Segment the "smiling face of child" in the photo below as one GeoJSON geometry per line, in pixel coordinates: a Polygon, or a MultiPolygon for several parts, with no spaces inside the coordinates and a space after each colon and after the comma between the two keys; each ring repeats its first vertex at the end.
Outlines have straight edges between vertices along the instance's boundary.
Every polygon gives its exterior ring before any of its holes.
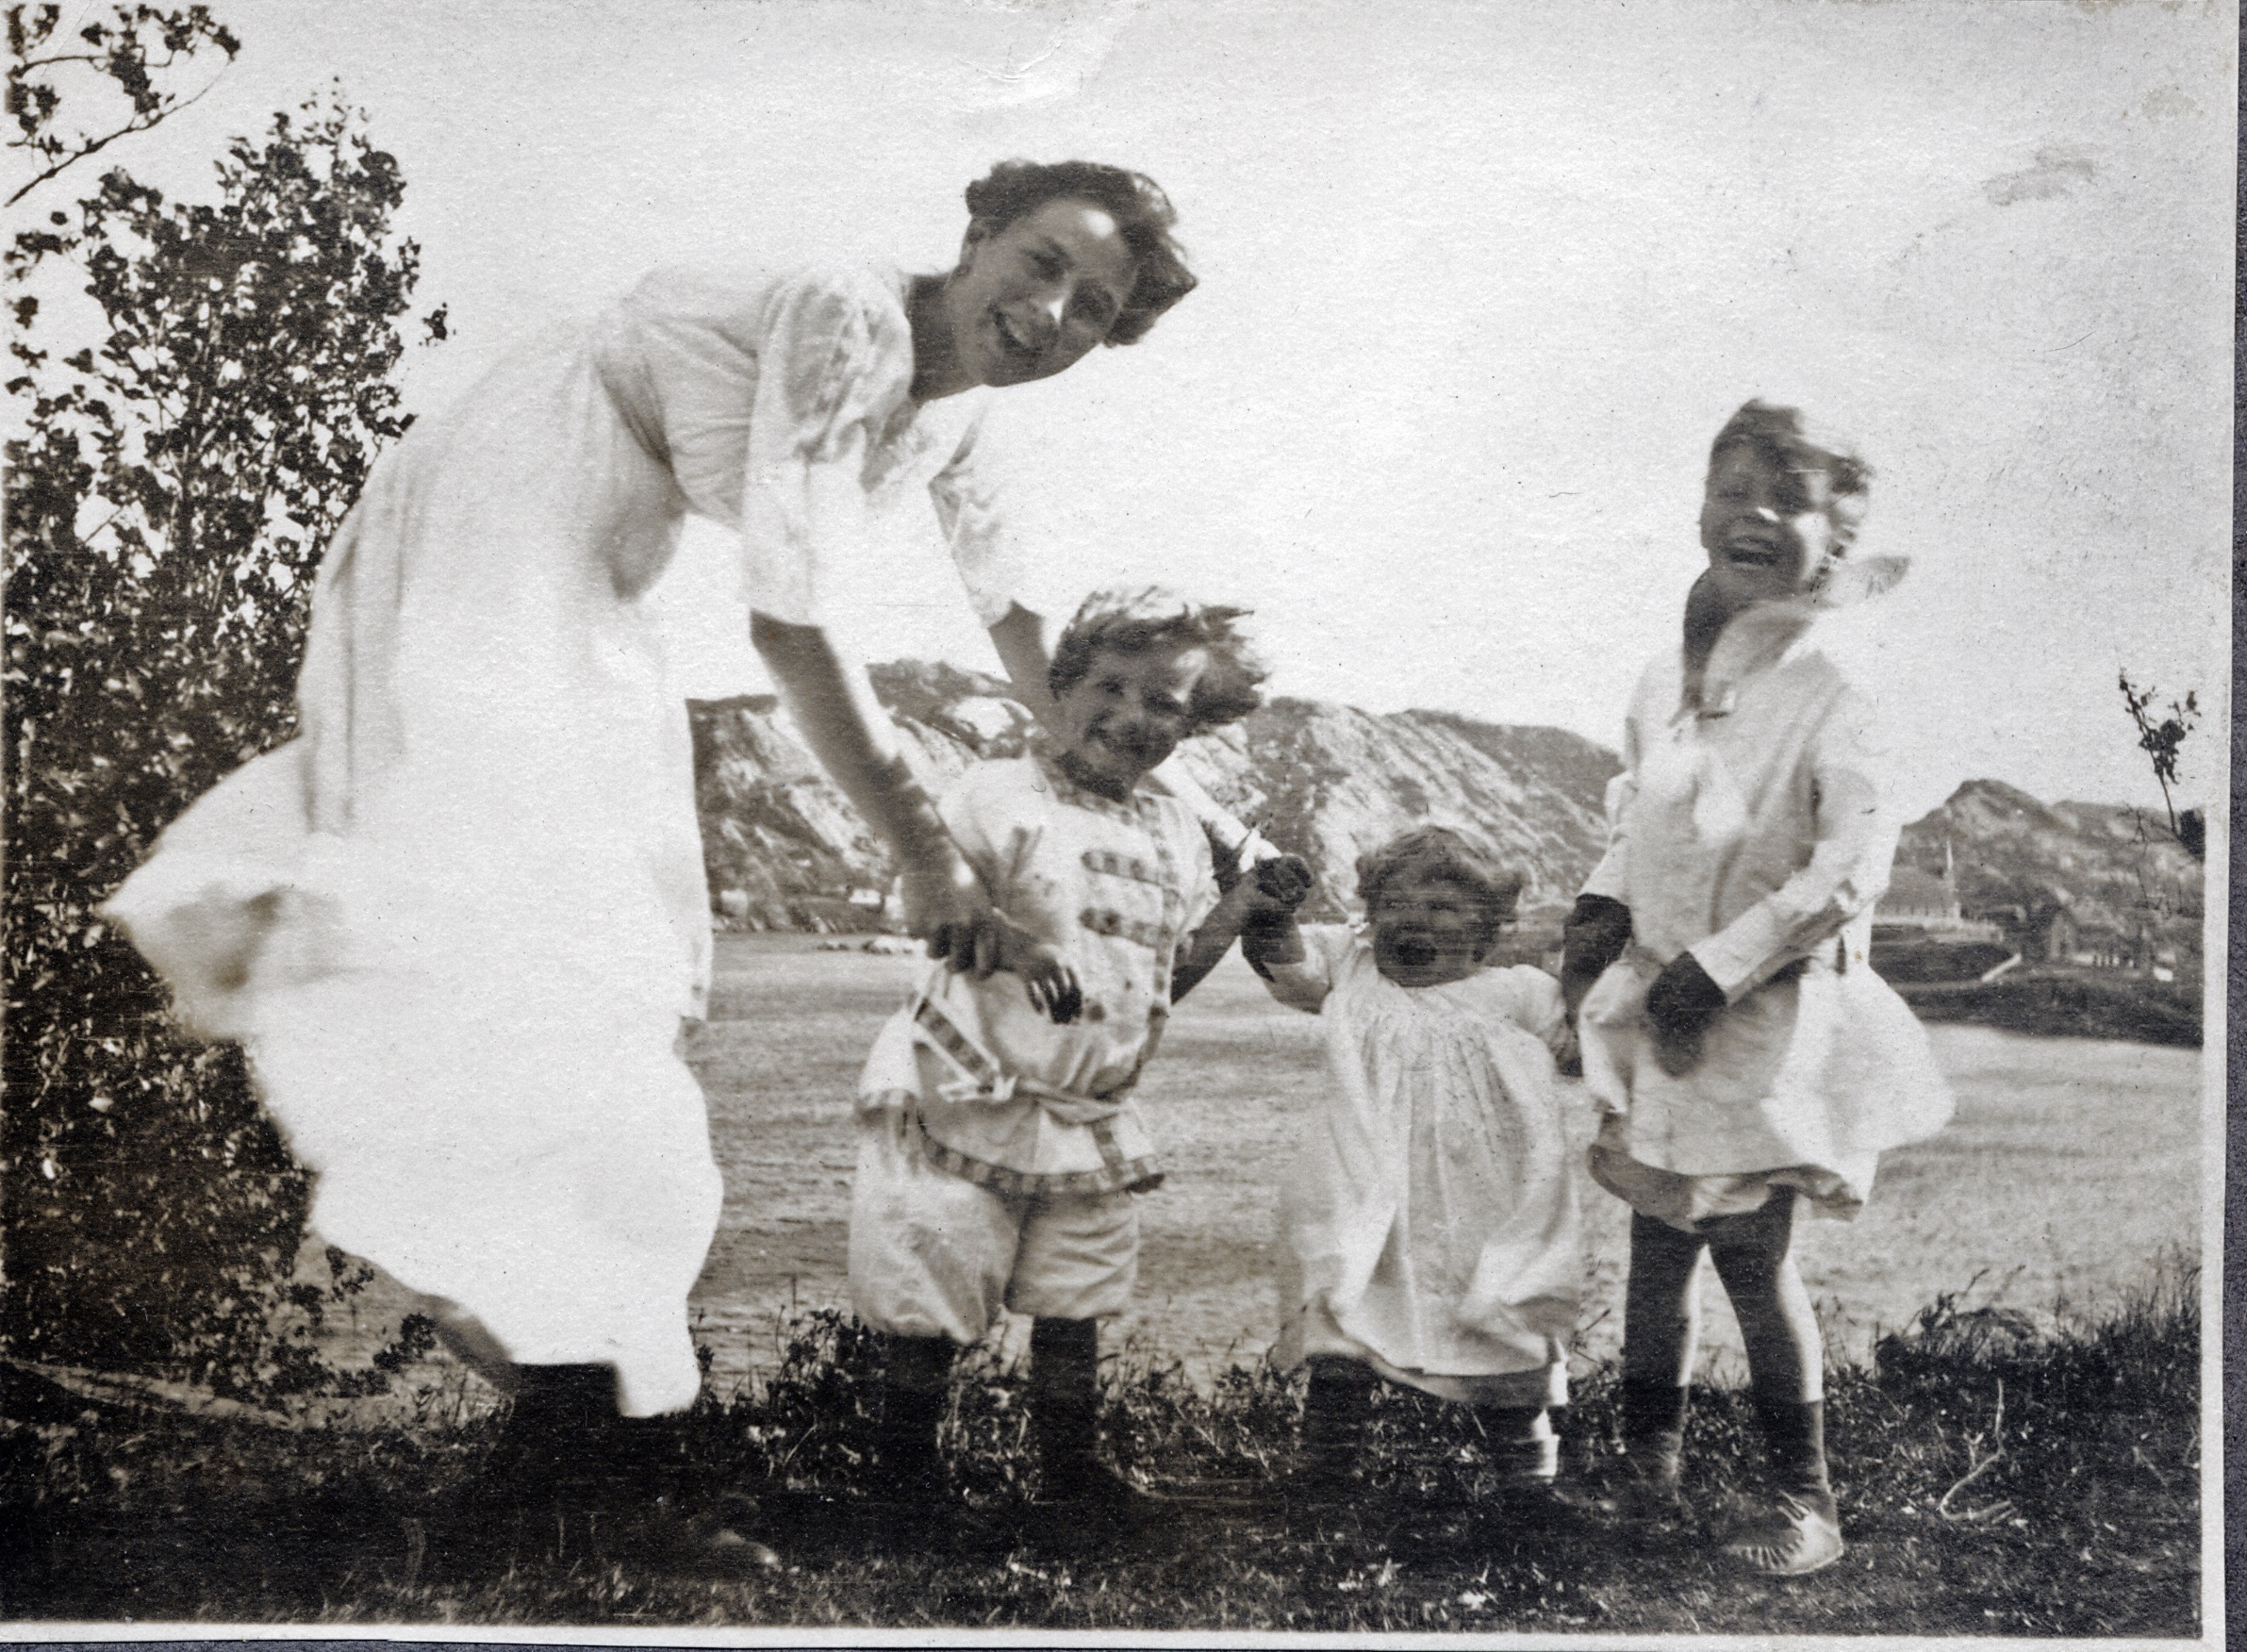
{"type": "Polygon", "coordinates": [[[1061,768],[1074,782],[1102,795],[1120,800],[1198,727],[1192,705],[1195,689],[1212,665],[1208,650],[1198,646],[1159,646],[1143,651],[1097,650],[1082,676],[1056,700],[1061,768]]]}
{"type": "Polygon", "coordinates": [[[1700,520],[1701,542],[1708,554],[1710,580],[1734,612],[1753,603],[1793,596],[1802,589],[1807,576],[1823,565],[1836,537],[1831,476],[1823,471],[1784,469],[1771,454],[1745,443],[1727,447],[1713,461],[1708,477],[1700,520]]]}
{"type": "Polygon", "coordinates": [[[1404,871],[1386,880],[1368,910],[1375,961],[1382,976],[1402,986],[1414,988],[1445,984],[1475,973],[1481,966],[1489,945],[1489,915],[1480,897],[1455,879],[1436,871],[1404,871]]]}

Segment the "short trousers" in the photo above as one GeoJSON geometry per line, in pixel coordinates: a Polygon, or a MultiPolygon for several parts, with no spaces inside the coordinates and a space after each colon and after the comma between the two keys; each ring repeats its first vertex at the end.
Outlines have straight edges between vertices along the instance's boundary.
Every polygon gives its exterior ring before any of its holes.
{"type": "Polygon", "coordinates": [[[916,1116],[900,1109],[860,1115],[860,1152],[853,1184],[849,1240],[849,1280],[858,1318],[877,1330],[904,1336],[943,1336],[965,1346],[981,1339],[1002,1309],[1039,1317],[1090,1319],[1114,1315],[1126,1308],[1136,1280],[1139,1212],[1131,1193],[1030,1195],[997,1192],[929,1163],[916,1116]]]}

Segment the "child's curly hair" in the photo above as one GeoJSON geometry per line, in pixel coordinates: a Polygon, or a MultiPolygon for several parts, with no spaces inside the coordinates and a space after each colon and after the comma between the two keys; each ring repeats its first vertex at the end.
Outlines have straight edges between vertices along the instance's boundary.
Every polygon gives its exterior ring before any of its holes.
{"type": "Polygon", "coordinates": [[[1391,884],[1407,876],[1437,877],[1456,884],[1476,902],[1482,919],[1481,948],[1485,950],[1495,942],[1500,929],[1512,919],[1524,881],[1519,874],[1502,867],[1493,856],[1456,832],[1430,825],[1406,834],[1357,859],[1358,892],[1369,915],[1391,884]]]}
{"type": "Polygon", "coordinates": [[[1129,654],[1163,648],[1202,648],[1209,653],[1210,665],[1194,689],[1189,709],[1198,728],[1206,729],[1236,721],[1263,704],[1259,686],[1268,673],[1232,623],[1250,612],[1237,607],[1195,604],[1161,586],[1099,591],[1088,596],[1058,640],[1049,669],[1049,689],[1058,700],[1082,682],[1098,653],[1105,650],[1129,654]]]}

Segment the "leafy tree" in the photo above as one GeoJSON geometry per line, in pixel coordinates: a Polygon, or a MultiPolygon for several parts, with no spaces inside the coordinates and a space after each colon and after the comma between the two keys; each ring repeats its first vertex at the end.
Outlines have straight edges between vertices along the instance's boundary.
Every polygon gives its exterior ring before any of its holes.
{"type": "Polygon", "coordinates": [[[0,1316],[14,1349],[41,1357],[179,1369],[231,1392],[273,1396],[322,1379],[307,1335],[324,1299],[352,1288],[338,1252],[327,1290],[291,1282],[306,1195],[306,1180],[256,1106],[239,1050],[187,1043],[165,1021],[161,990],[137,954],[92,914],[174,816],[223,775],[293,732],[292,691],[314,567],[382,445],[406,428],[390,377],[405,348],[397,329],[418,278],[418,250],[389,231],[405,186],[392,157],[369,142],[364,117],[331,95],[275,117],[262,140],[236,140],[219,165],[215,205],[179,204],[113,170],[95,193],[16,238],[5,259],[19,329],[12,345],[20,434],[8,444],[5,750],[7,979],[5,1152],[8,1250],[0,1316]],[[37,338],[36,284],[74,270],[99,312],[99,339],[64,355],[37,338]]]}

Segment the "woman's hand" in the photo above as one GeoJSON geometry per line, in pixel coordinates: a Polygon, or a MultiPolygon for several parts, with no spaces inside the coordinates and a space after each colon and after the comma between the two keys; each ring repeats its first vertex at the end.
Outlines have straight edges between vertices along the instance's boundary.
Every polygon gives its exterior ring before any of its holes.
{"type": "Polygon", "coordinates": [[[1022,976],[1032,1005],[1058,1024],[1073,1023],[1082,1010],[1082,992],[1073,972],[1057,955],[991,904],[980,880],[956,854],[949,854],[950,866],[910,866],[902,878],[907,933],[926,942],[931,957],[945,961],[951,969],[982,980],[1002,970],[1022,976]]]}

